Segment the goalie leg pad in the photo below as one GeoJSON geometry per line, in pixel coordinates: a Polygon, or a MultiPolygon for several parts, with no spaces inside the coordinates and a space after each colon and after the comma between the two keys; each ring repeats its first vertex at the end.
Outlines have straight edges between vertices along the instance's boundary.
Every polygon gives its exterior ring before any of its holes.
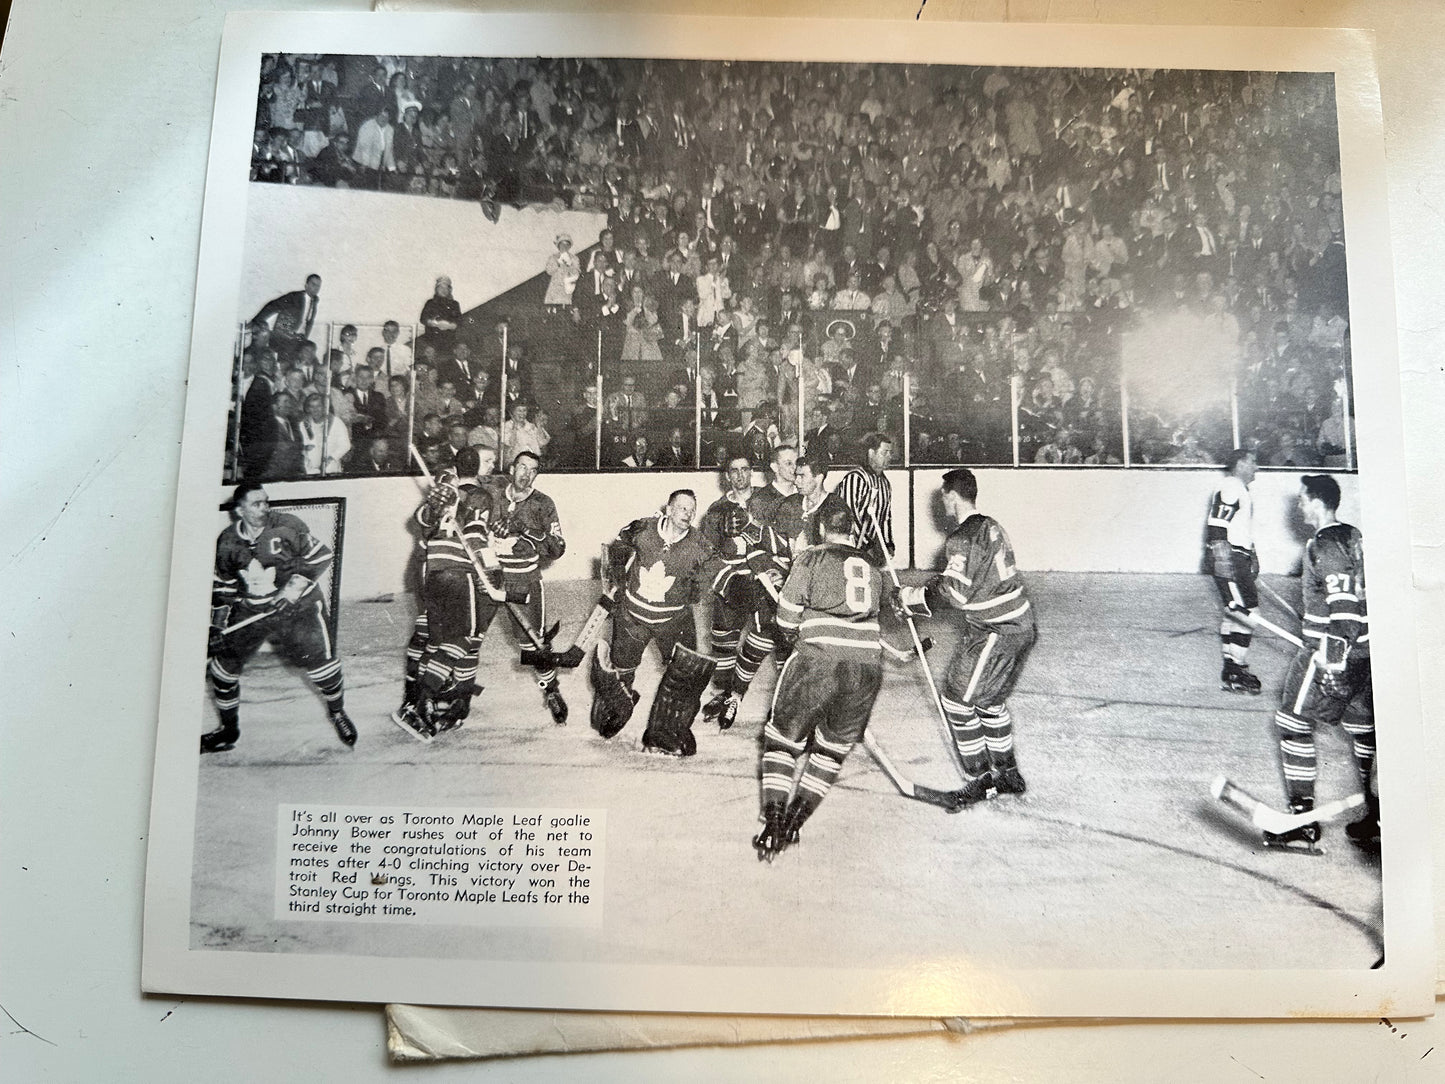
{"type": "Polygon", "coordinates": [[[598,642],[591,668],[591,677],[594,693],[591,710],[591,725],[603,738],[610,739],[622,730],[630,719],[635,703],[629,689],[616,669],[610,665],[610,652],[605,642],[598,642]]]}
{"type": "Polygon", "coordinates": [[[717,664],[716,660],[677,643],[674,648],[652,704],[647,727],[642,738],[644,748],[679,756],[691,756],[697,750],[691,726],[700,708],[701,698],[711,679],[717,664]]]}

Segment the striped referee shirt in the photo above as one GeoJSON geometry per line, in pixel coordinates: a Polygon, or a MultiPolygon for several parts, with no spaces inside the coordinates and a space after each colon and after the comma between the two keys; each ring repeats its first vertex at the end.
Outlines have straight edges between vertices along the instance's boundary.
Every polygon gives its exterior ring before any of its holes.
{"type": "Polygon", "coordinates": [[[845,475],[832,494],[841,500],[853,516],[857,543],[862,549],[871,550],[876,546],[874,523],[878,524],[888,556],[895,552],[891,518],[891,485],[885,475],[871,471],[863,467],[853,467],[845,475]]]}

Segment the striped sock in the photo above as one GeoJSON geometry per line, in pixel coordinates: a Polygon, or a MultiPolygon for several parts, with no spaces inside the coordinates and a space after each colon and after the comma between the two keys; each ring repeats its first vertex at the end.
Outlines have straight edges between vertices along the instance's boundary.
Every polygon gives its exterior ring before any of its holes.
{"type": "Polygon", "coordinates": [[[770,811],[782,812],[793,789],[799,759],[806,751],[806,744],[787,739],[770,721],[764,729],[761,784],[762,794],[761,807],[765,815],[770,811]]]}
{"type": "Polygon", "coordinates": [[[745,694],[762,663],[774,648],[772,639],[759,633],[755,629],[749,628],[739,646],[732,682],[732,688],[740,697],[745,694]]]}
{"type": "Polygon", "coordinates": [[[1292,804],[1304,801],[1313,802],[1317,772],[1317,759],[1311,723],[1281,709],[1274,714],[1281,752],[1281,765],[1286,794],[1292,804]]]}
{"type": "Polygon", "coordinates": [[[978,707],[977,712],[984,733],[985,741],[990,761],[994,768],[1003,769],[1017,767],[1013,749],[1012,717],[1005,704],[988,707],[978,707]]]}
{"type": "Polygon", "coordinates": [[[239,675],[231,673],[214,657],[209,660],[207,667],[215,701],[223,724],[228,730],[237,726],[239,715],[239,675]]]}
{"type": "Polygon", "coordinates": [[[990,767],[985,734],[974,707],[943,695],[941,698],[947,720],[965,771],[969,778],[977,778],[987,772],[990,767]]]}
{"type": "Polygon", "coordinates": [[[343,706],[344,684],[340,660],[335,658],[307,671],[307,675],[321,693],[329,710],[337,710],[343,706]]]}
{"type": "Polygon", "coordinates": [[[1353,755],[1364,793],[1369,794],[1372,769],[1376,751],[1373,721],[1352,721],[1347,715],[1342,722],[1343,727],[1353,740],[1353,755]]]}
{"type": "Polygon", "coordinates": [[[853,748],[853,743],[832,742],[816,731],[812,741],[812,750],[807,757],[790,813],[790,826],[795,828],[801,825],[816,809],[837,779],[844,761],[853,748]]]}

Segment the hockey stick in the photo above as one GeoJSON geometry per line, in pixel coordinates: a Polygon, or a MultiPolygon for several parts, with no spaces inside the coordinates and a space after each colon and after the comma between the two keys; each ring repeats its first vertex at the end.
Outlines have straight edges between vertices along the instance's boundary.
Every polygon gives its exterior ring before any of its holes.
{"type": "Polygon", "coordinates": [[[1274,834],[1283,834],[1310,824],[1328,822],[1365,803],[1364,793],[1355,793],[1345,798],[1327,803],[1312,810],[1296,814],[1287,814],[1267,805],[1237,786],[1221,775],[1211,784],[1211,794],[1218,801],[1246,815],[1255,827],[1274,834]]]}
{"type": "MultiPolygon", "coordinates": [[[[546,638],[533,628],[527,615],[517,604],[505,598],[505,591],[496,588],[483,561],[474,550],[463,532],[458,531],[458,538],[489,596],[503,604],[536,651],[548,653],[546,662],[538,664],[544,668],[555,666],[574,667],[580,663],[580,652],[575,662],[566,656],[554,654],[550,648],[550,636],[546,638]]],[[[414,443],[409,448],[429,487],[436,483],[414,443]]],[[[555,636],[556,626],[550,631],[555,636]]]]}
{"type": "Polygon", "coordinates": [[[1256,586],[1261,589],[1296,620],[1302,619],[1300,613],[1262,579],[1256,578],[1256,586]]]}
{"type": "Polygon", "coordinates": [[[902,774],[896,767],[869,730],[865,730],[863,737],[864,747],[903,796],[945,809],[948,813],[957,813],[967,805],[959,791],[944,792],[915,783],[902,774]]]}
{"type": "MultiPolygon", "coordinates": [[[[924,646],[912,614],[903,606],[905,620],[909,630],[916,655],[921,665],[930,694],[942,728],[946,746],[962,780],[967,781],[971,778],[964,765],[962,757],[956,745],[942,700],[927,660],[924,646]]],[[[902,586],[891,559],[878,522],[871,509],[864,509],[879,545],[885,568],[902,604],[902,586]]]]}
{"type": "Polygon", "coordinates": [[[1234,613],[1242,619],[1254,625],[1267,631],[1299,648],[1307,648],[1303,640],[1277,625],[1257,615],[1235,610],[1234,613]]]}

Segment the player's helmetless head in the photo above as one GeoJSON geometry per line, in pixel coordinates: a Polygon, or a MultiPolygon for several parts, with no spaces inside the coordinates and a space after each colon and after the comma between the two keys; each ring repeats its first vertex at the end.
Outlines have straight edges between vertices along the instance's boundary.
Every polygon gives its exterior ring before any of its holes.
{"type": "Polygon", "coordinates": [[[726,471],[727,483],[732,491],[740,492],[749,488],[751,484],[752,470],[750,460],[745,456],[738,456],[729,460],[726,471]]]}
{"type": "Polygon", "coordinates": [[[1225,472],[1236,476],[1247,485],[1252,482],[1257,472],[1257,459],[1254,453],[1246,449],[1235,449],[1229,453],[1225,461],[1225,472]]]}
{"type": "Polygon", "coordinates": [[[253,534],[263,529],[270,509],[269,498],[264,488],[256,483],[242,483],[236,490],[233,496],[233,506],[236,516],[245,526],[253,534]]]}
{"type": "Polygon", "coordinates": [[[1298,505],[1301,516],[1310,527],[1318,529],[1336,521],[1341,496],[1338,484],[1331,475],[1306,475],[1301,478],[1298,505]]]}
{"type": "Polygon", "coordinates": [[[845,507],[828,507],[823,513],[820,519],[819,526],[826,540],[830,542],[851,543],[853,522],[851,514],[845,507]]]}
{"type": "Polygon", "coordinates": [[[530,489],[534,483],[539,471],[540,462],[538,457],[529,452],[520,452],[513,459],[510,471],[510,476],[512,483],[517,490],[524,491],[530,489]]]}
{"type": "Polygon", "coordinates": [[[794,484],[796,480],[798,455],[796,449],[789,445],[781,445],[774,450],[772,461],[772,470],[774,478],[787,484],[794,484]]]}
{"type": "Polygon", "coordinates": [[[946,511],[953,519],[960,520],[974,509],[977,499],[977,482],[973,472],[965,468],[959,468],[945,473],[942,480],[942,499],[946,511]]]}
{"type": "Polygon", "coordinates": [[[664,510],[667,519],[674,529],[685,530],[690,527],[696,512],[697,503],[695,495],[689,490],[679,490],[671,494],[664,510]]]}
{"type": "Polygon", "coordinates": [[[802,458],[797,461],[796,468],[796,483],[803,494],[810,498],[815,497],[822,488],[828,471],[824,465],[802,458]]]}

